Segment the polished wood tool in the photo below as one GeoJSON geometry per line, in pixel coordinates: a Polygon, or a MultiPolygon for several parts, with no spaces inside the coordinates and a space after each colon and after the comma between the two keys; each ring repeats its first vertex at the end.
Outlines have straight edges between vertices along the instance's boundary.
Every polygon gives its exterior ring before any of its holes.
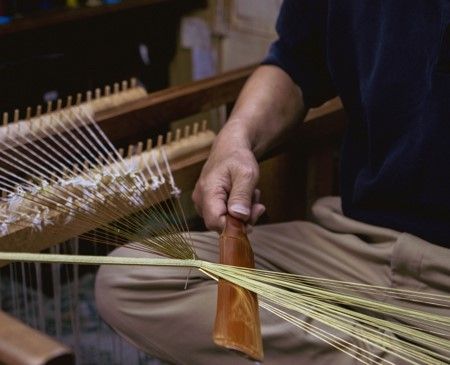
{"type": "MultiPolygon", "coordinates": [[[[220,346],[237,352],[253,360],[262,361],[263,357],[263,351],[257,294],[224,280],[220,279],[218,283],[218,296],[216,318],[213,338],[215,343],[220,346]]],[[[227,214],[225,228],[220,237],[220,263],[235,266],[254,268],[254,255],[245,231],[245,226],[243,222],[227,214]]]]}

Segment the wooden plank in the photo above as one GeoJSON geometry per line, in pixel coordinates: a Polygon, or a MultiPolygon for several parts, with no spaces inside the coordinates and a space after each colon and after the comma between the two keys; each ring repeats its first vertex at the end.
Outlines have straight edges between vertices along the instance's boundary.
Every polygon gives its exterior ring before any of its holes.
{"type": "Polygon", "coordinates": [[[149,130],[156,129],[166,126],[172,121],[213,109],[236,100],[245,82],[256,66],[249,67],[226,73],[210,78],[152,93],[145,98],[122,106],[98,113],[95,119],[111,140],[129,142],[141,136],[148,135],[149,130]]]}

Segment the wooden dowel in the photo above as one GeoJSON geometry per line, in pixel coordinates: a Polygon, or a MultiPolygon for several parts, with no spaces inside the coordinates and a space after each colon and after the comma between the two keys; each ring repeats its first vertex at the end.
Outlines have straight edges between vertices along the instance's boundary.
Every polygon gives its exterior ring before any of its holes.
{"type": "Polygon", "coordinates": [[[36,364],[42,365],[51,364],[63,364],[68,365],[75,364],[74,356],[71,350],[64,345],[59,343],[47,336],[27,326],[23,323],[1,311],[0,312],[0,346],[0,363],[5,364],[25,365],[36,364]]]}
{"type": "Polygon", "coordinates": [[[194,122],[193,129],[193,134],[196,135],[198,134],[199,127],[199,123],[197,121],[195,124],[194,122]]]}
{"type": "Polygon", "coordinates": [[[153,145],[153,141],[150,137],[148,140],[147,138],[146,147],[146,151],[150,151],[152,149],[153,145]]]}
{"type": "Polygon", "coordinates": [[[19,110],[17,109],[14,110],[13,118],[13,122],[16,123],[19,121],[20,113],[19,115],[19,110]]]}
{"type": "Polygon", "coordinates": [[[166,138],[166,144],[170,144],[172,141],[172,133],[170,130],[168,133],[167,131],[166,138]]]}
{"type": "Polygon", "coordinates": [[[133,145],[129,145],[128,148],[127,154],[127,158],[128,158],[132,157],[134,149],[134,146],[133,145]]]}
{"type": "Polygon", "coordinates": [[[180,141],[181,137],[181,131],[178,127],[178,129],[176,129],[175,137],[175,141],[178,142],[180,141]]]}
{"type": "Polygon", "coordinates": [[[157,142],[157,148],[161,148],[163,144],[163,139],[165,138],[161,135],[158,135],[157,142]]]}
{"type": "Polygon", "coordinates": [[[138,142],[136,150],[136,154],[138,154],[138,155],[142,154],[143,150],[143,142],[138,142]]]}

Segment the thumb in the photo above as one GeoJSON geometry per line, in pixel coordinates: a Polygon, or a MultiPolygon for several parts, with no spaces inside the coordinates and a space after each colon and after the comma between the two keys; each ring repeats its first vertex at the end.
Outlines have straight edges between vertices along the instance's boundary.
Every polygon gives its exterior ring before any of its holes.
{"type": "Polygon", "coordinates": [[[227,204],[228,211],[231,215],[244,221],[244,222],[249,219],[251,214],[252,198],[258,178],[258,173],[257,168],[252,168],[248,167],[242,168],[237,169],[232,177],[232,185],[227,204]]]}

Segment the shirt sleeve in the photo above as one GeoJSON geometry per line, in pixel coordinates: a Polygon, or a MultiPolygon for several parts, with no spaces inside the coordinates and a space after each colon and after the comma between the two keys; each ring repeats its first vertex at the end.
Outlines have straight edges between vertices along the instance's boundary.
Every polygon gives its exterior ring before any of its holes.
{"type": "Polygon", "coordinates": [[[326,51],[327,24],[328,12],[327,0],[284,0],[278,18],[276,28],[279,37],[270,47],[268,54],[262,64],[277,66],[284,70],[301,89],[303,93],[305,105],[309,107],[315,107],[337,95],[327,66],[326,51]]]}

